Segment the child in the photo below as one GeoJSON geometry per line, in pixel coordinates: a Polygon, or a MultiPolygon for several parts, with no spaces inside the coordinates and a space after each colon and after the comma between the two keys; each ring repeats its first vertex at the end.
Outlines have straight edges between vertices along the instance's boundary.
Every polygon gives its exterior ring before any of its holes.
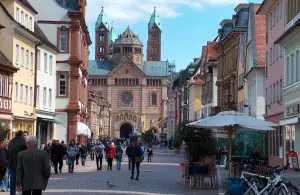
{"type": "Polygon", "coordinates": [[[151,146],[147,149],[148,157],[148,162],[151,162],[152,160],[153,155],[153,151],[151,147],[151,146]]]}

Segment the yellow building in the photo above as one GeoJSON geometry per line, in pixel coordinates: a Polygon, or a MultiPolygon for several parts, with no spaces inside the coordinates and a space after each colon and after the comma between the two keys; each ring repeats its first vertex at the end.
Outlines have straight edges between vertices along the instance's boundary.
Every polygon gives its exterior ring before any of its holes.
{"type": "Polygon", "coordinates": [[[34,90],[35,82],[35,54],[36,46],[40,41],[34,33],[34,17],[37,13],[31,5],[27,1],[9,0],[0,0],[0,21],[6,28],[1,31],[0,40],[0,48],[3,53],[19,70],[13,77],[12,104],[13,121],[12,122],[12,131],[21,130],[28,131],[29,135],[35,135],[35,123],[34,100],[35,94],[34,90]]]}

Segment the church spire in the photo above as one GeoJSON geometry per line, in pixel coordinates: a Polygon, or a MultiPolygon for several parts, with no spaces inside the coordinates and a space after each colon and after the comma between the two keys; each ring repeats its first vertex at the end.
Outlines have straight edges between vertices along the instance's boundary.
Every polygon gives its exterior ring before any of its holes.
{"type": "Polygon", "coordinates": [[[96,30],[102,23],[106,28],[108,30],[110,30],[109,25],[108,19],[104,11],[104,7],[102,5],[102,9],[100,13],[96,22],[95,26],[96,30]]]}
{"type": "Polygon", "coordinates": [[[157,15],[156,7],[154,7],[154,10],[149,21],[148,25],[148,29],[153,28],[151,27],[155,24],[162,32],[162,28],[160,20],[158,13],[157,15]]]}
{"type": "Polygon", "coordinates": [[[113,25],[113,21],[112,20],[111,27],[109,34],[109,41],[110,43],[113,42],[111,43],[115,42],[116,38],[117,40],[117,35],[114,29],[113,25]]]}

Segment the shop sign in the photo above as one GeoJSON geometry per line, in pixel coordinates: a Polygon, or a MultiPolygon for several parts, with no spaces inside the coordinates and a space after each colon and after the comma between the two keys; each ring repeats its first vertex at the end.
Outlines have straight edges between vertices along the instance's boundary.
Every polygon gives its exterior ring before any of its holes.
{"type": "Polygon", "coordinates": [[[216,138],[226,138],[227,140],[228,136],[228,131],[224,130],[213,130],[213,134],[214,134],[216,138]]]}
{"type": "Polygon", "coordinates": [[[297,153],[293,150],[292,150],[288,152],[287,155],[287,164],[291,164],[289,166],[289,168],[293,169],[297,168],[295,169],[299,169],[299,164],[298,157],[297,153]]]}

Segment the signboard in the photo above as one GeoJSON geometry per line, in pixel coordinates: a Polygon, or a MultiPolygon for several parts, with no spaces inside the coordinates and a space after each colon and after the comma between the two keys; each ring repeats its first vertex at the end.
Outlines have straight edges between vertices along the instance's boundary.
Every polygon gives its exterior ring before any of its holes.
{"type": "Polygon", "coordinates": [[[213,132],[214,136],[217,138],[226,138],[227,140],[228,136],[228,131],[224,130],[218,130],[214,129],[213,132]]]}
{"type": "Polygon", "coordinates": [[[287,164],[289,164],[290,162],[289,168],[293,169],[297,168],[295,169],[299,169],[299,165],[298,156],[296,152],[292,150],[288,152],[287,155],[287,164]]]}

